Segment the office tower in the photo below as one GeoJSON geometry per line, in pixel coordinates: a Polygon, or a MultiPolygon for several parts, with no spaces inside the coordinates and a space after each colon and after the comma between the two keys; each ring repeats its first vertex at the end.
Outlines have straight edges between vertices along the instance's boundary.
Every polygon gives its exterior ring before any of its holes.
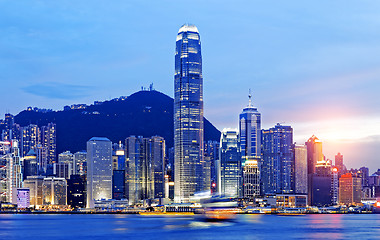
{"type": "Polygon", "coordinates": [[[112,199],[114,199],[119,200],[124,199],[125,193],[125,170],[113,170],[112,183],[112,199]]]}
{"type": "Polygon", "coordinates": [[[70,179],[67,180],[67,203],[73,208],[83,208],[87,205],[85,203],[86,197],[86,184],[84,176],[79,175],[75,174],[76,175],[71,175],[70,179]]]}
{"type": "Polygon", "coordinates": [[[308,189],[308,185],[307,162],[307,147],[304,145],[299,145],[295,144],[294,147],[294,174],[295,180],[294,178],[295,186],[295,193],[300,194],[307,194],[308,189]]]}
{"type": "Polygon", "coordinates": [[[72,165],[70,163],[66,162],[59,162],[57,163],[53,163],[53,175],[59,178],[71,179],[70,178],[70,176],[73,175],[72,165]]]}
{"type": "Polygon", "coordinates": [[[343,156],[339,151],[336,156],[335,154],[335,168],[336,166],[339,172],[339,175],[345,174],[343,173],[344,169],[343,156]]]}
{"type": "Polygon", "coordinates": [[[152,164],[153,177],[154,185],[154,192],[153,194],[154,198],[164,198],[165,196],[165,142],[164,138],[158,136],[154,136],[150,138],[149,147],[149,151],[152,164]]]}
{"type": "Polygon", "coordinates": [[[332,204],[335,205],[339,204],[339,169],[337,167],[333,167],[332,170],[332,188],[331,186],[332,192],[332,204]]]}
{"type": "Polygon", "coordinates": [[[361,202],[361,191],[362,187],[361,182],[361,178],[359,177],[354,176],[350,173],[349,173],[342,175],[339,180],[339,203],[342,204],[349,205],[356,204],[360,204],[361,202]]]}
{"type": "Polygon", "coordinates": [[[249,94],[249,103],[247,107],[243,109],[243,111],[239,117],[239,127],[240,145],[242,158],[249,156],[261,157],[261,114],[257,110],[257,108],[253,107],[251,98],[251,94],[249,94]]]}
{"type": "Polygon", "coordinates": [[[47,150],[47,160],[48,164],[52,164],[56,162],[56,153],[56,124],[54,123],[48,123],[48,125],[41,128],[41,140],[42,146],[46,148],[47,150]]]}
{"type": "Polygon", "coordinates": [[[0,143],[0,179],[3,179],[3,181],[0,181],[0,202],[7,202],[8,200],[7,193],[9,185],[9,181],[7,181],[9,173],[8,169],[9,157],[10,146],[10,142],[2,141],[0,143]]]}
{"type": "Polygon", "coordinates": [[[362,186],[368,186],[369,184],[369,168],[365,167],[361,167],[359,170],[361,174],[362,184],[362,186]]]}
{"type": "Polygon", "coordinates": [[[315,206],[327,206],[332,204],[332,181],[331,162],[324,160],[319,160],[315,165],[315,173],[310,175],[311,179],[310,181],[311,185],[311,192],[309,192],[310,200],[310,205],[315,206]]]}
{"type": "Polygon", "coordinates": [[[219,149],[220,141],[208,141],[203,145],[205,145],[204,152],[205,159],[207,159],[210,163],[210,173],[211,191],[212,193],[217,192],[217,188],[218,184],[217,179],[218,174],[217,172],[218,170],[217,161],[219,158],[219,149]]]}
{"type": "Polygon", "coordinates": [[[58,162],[71,163],[69,164],[73,165],[74,157],[74,156],[70,151],[66,151],[64,152],[59,154],[58,157],[58,162]]]}
{"type": "Polygon", "coordinates": [[[312,197],[312,187],[313,189],[312,182],[312,176],[315,172],[315,167],[317,162],[323,160],[322,147],[322,143],[314,134],[313,136],[309,138],[307,142],[305,144],[307,147],[307,156],[308,176],[308,204],[311,205],[312,197]]]}
{"type": "Polygon", "coordinates": [[[203,145],[204,130],[203,115],[203,89],[202,66],[201,47],[200,36],[197,28],[193,25],[186,25],[180,27],[176,40],[175,64],[174,105],[174,136],[175,158],[175,202],[188,202],[190,198],[194,193],[205,190],[202,177],[203,145]]]}
{"type": "Polygon", "coordinates": [[[67,203],[67,184],[66,179],[62,178],[50,177],[43,179],[42,188],[43,201],[43,205],[66,205],[67,203]]]}
{"type": "Polygon", "coordinates": [[[218,192],[223,195],[234,197],[239,197],[243,194],[241,193],[242,187],[242,171],[241,160],[240,145],[239,136],[237,130],[229,129],[223,129],[221,136],[219,152],[219,160],[217,161],[218,169],[218,192]]]}
{"type": "Polygon", "coordinates": [[[126,163],[126,193],[131,204],[132,203],[136,203],[142,200],[157,198],[164,198],[165,183],[164,178],[165,164],[164,166],[165,158],[165,141],[162,137],[156,136],[149,138],[131,136],[131,137],[126,138],[125,147],[126,147],[125,154],[127,160],[126,163]]]}
{"type": "Polygon", "coordinates": [[[23,178],[25,179],[29,176],[34,176],[38,175],[38,167],[37,156],[33,149],[31,149],[24,158],[24,163],[23,178]]]}
{"type": "Polygon", "coordinates": [[[114,144],[113,147],[113,157],[112,155],[113,163],[113,170],[125,170],[125,160],[126,162],[125,156],[125,152],[124,147],[120,140],[119,144],[114,144]]]}
{"type": "Polygon", "coordinates": [[[286,193],[294,193],[294,169],[293,146],[293,129],[289,126],[283,126],[278,123],[275,127],[262,131],[262,154],[263,154],[261,175],[263,186],[263,194],[286,193]]]}
{"type": "Polygon", "coordinates": [[[37,147],[38,143],[39,145],[41,141],[41,135],[40,130],[38,126],[34,124],[30,124],[30,125],[23,127],[22,130],[21,146],[22,156],[26,156],[28,152],[32,149],[35,151],[37,147]]]}
{"type": "Polygon", "coordinates": [[[32,205],[35,207],[37,207],[43,204],[43,195],[42,188],[44,177],[42,176],[28,176],[27,179],[24,180],[24,188],[28,188],[30,191],[30,205],[32,205]]]}
{"type": "Polygon", "coordinates": [[[243,164],[243,196],[246,198],[250,200],[254,200],[256,197],[260,196],[260,170],[259,163],[261,158],[257,156],[247,156],[246,159],[243,164]]]}
{"type": "Polygon", "coordinates": [[[11,183],[11,190],[21,188],[22,186],[23,179],[22,168],[22,161],[21,163],[19,144],[18,140],[12,140],[11,145],[11,160],[12,166],[9,166],[11,171],[11,177],[10,175],[11,183]]]}
{"type": "Polygon", "coordinates": [[[312,137],[308,139],[308,141],[304,144],[307,146],[308,170],[308,174],[312,174],[315,173],[315,167],[317,162],[323,160],[322,147],[322,143],[317,137],[313,135],[312,137]]]}
{"type": "Polygon", "coordinates": [[[126,186],[128,197],[130,204],[134,204],[141,200],[151,199],[153,195],[153,176],[151,168],[152,166],[149,160],[148,153],[147,148],[148,150],[149,140],[140,136],[136,137],[132,136],[125,139],[125,143],[126,151],[125,150],[127,162],[126,166],[128,170],[126,173],[126,186]]]}
{"type": "Polygon", "coordinates": [[[94,201],[104,199],[112,199],[112,145],[111,141],[107,138],[101,137],[92,137],[87,143],[87,203],[87,208],[94,208],[94,201]]]}
{"type": "Polygon", "coordinates": [[[70,151],[66,151],[64,152],[59,154],[58,157],[58,161],[57,163],[53,163],[53,174],[58,177],[67,179],[71,178],[69,177],[74,174],[73,168],[74,166],[74,156],[70,151]]]}
{"type": "Polygon", "coordinates": [[[42,146],[42,144],[37,144],[37,146],[35,150],[37,157],[38,169],[38,173],[41,174],[45,174],[47,170],[48,166],[47,157],[47,148],[42,146]]]}
{"type": "Polygon", "coordinates": [[[74,165],[73,170],[74,174],[85,175],[86,175],[87,171],[87,165],[86,161],[87,153],[86,151],[79,151],[74,154],[74,165]]]}

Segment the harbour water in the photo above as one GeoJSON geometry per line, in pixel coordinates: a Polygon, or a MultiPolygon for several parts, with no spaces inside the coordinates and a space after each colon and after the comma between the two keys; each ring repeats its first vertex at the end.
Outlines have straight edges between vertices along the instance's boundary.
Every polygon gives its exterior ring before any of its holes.
{"type": "Polygon", "coordinates": [[[76,214],[0,214],[0,239],[12,240],[17,239],[52,239],[56,240],[63,239],[171,239],[181,240],[188,239],[307,239],[380,239],[380,214],[317,214],[294,216],[264,215],[238,215],[235,221],[227,222],[203,222],[199,215],[189,216],[146,216],[122,214],[109,215],[91,214],[86,215],[76,214]]]}

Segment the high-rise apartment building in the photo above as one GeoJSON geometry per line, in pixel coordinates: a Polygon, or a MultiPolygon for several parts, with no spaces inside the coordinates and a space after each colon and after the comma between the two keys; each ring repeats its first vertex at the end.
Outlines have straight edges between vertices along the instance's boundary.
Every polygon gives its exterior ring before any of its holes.
{"type": "Polygon", "coordinates": [[[52,164],[57,162],[56,141],[57,143],[56,134],[56,124],[54,123],[48,123],[48,125],[41,128],[41,140],[42,146],[46,148],[47,152],[47,162],[48,164],[52,164]]]}
{"type": "Polygon", "coordinates": [[[293,129],[289,126],[283,126],[278,123],[275,127],[262,131],[262,147],[263,145],[262,154],[263,155],[262,164],[261,177],[263,185],[263,194],[286,193],[294,193],[294,169],[293,146],[293,129]]]}
{"type": "Polygon", "coordinates": [[[104,199],[112,199],[112,142],[108,138],[100,137],[92,137],[87,143],[87,208],[94,208],[94,201],[104,199]]]}
{"type": "Polygon", "coordinates": [[[241,160],[240,145],[239,136],[237,130],[227,129],[223,129],[221,136],[219,152],[219,160],[217,161],[219,178],[218,183],[218,192],[223,195],[234,197],[238,197],[241,196],[242,186],[242,171],[241,160]]]}
{"type": "Polygon", "coordinates": [[[188,202],[191,196],[200,191],[206,190],[207,186],[204,182],[202,165],[203,159],[203,140],[204,134],[203,111],[203,88],[202,67],[201,44],[199,32],[196,26],[184,24],[179,30],[176,40],[174,88],[174,136],[175,158],[175,202],[188,202]]]}
{"type": "Polygon", "coordinates": [[[21,148],[22,156],[26,156],[28,152],[32,149],[35,151],[37,147],[37,145],[41,143],[41,136],[40,129],[37,125],[33,124],[30,124],[30,125],[23,127],[22,128],[21,148]]]}

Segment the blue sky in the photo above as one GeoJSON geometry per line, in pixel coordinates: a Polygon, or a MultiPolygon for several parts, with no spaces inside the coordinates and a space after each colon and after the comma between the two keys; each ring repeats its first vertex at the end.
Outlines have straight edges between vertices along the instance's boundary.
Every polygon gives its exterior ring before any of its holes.
{"type": "Polygon", "coordinates": [[[314,133],[324,142],[324,154],[331,160],[338,151],[343,153],[347,167],[369,166],[372,172],[379,168],[380,124],[380,5],[380,1],[330,1],[140,1],[22,1],[0,1],[0,79],[2,84],[0,91],[3,100],[0,109],[1,117],[6,111],[15,114],[29,106],[58,109],[74,103],[85,103],[128,95],[153,82],[156,89],[173,97],[173,84],[175,37],[180,26],[184,23],[194,23],[201,33],[203,61],[205,116],[220,129],[227,127],[237,127],[238,115],[247,103],[248,88],[252,89],[254,103],[262,114],[263,128],[269,128],[279,121],[294,127],[295,141],[302,143],[314,133]]]}

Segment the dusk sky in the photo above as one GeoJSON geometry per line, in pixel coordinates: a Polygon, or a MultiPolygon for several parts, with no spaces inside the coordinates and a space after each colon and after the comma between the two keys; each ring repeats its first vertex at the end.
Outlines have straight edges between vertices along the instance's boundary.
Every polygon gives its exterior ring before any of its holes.
{"type": "Polygon", "coordinates": [[[323,142],[323,153],[331,160],[337,152],[342,152],[347,168],[369,167],[372,174],[380,165],[380,1],[323,0],[319,1],[141,1],[22,1],[0,1],[0,74],[2,103],[0,107],[1,119],[6,112],[15,114],[29,106],[59,110],[65,105],[84,103],[130,95],[153,82],[155,89],[173,97],[175,40],[179,28],[186,22],[197,25],[201,36],[203,64],[205,116],[220,130],[226,127],[236,128],[238,124],[238,115],[248,103],[248,89],[252,89],[254,104],[262,114],[262,128],[270,128],[278,122],[294,127],[294,140],[301,144],[314,134],[323,142]]]}

